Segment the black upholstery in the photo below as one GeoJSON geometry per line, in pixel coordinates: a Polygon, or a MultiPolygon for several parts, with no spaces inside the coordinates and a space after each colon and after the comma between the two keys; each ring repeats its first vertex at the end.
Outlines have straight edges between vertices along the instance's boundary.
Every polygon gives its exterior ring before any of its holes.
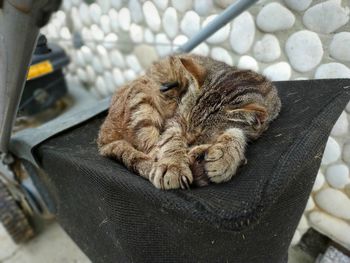
{"type": "Polygon", "coordinates": [[[224,184],[189,190],[160,191],[156,189],[147,181],[131,173],[118,163],[98,155],[96,145],[96,135],[106,113],[101,114],[88,121],[41,144],[36,151],[36,155],[47,174],[47,178],[42,178],[56,206],[58,220],[73,239],[93,262],[249,262],[286,262],[288,246],[304,208],[318,170],[327,138],[331,129],[350,97],[350,86],[350,79],[346,80],[321,80],[276,82],[282,101],[282,110],[280,116],[270,127],[262,137],[248,147],[247,157],[248,162],[230,182],[224,184]]]}

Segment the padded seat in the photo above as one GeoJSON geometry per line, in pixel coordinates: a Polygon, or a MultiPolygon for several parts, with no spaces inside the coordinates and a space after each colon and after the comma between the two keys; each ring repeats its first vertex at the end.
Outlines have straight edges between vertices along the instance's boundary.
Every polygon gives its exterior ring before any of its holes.
{"type": "Polygon", "coordinates": [[[320,80],[275,82],[282,101],[282,112],[260,139],[248,146],[247,154],[248,164],[240,169],[237,175],[228,183],[189,190],[162,191],[157,189],[148,181],[128,171],[122,164],[99,155],[96,146],[96,139],[99,128],[107,112],[105,112],[44,142],[35,150],[35,154],[47,174],[43,181],[56,208],[58,220],[73,239],[93,262],[235,262],[239,263],[260,262],[287,262],[287,251],[293,234],[304,209],[320,164],[325,145],[331,129],[350,97],[350,79],[320,80]]]}

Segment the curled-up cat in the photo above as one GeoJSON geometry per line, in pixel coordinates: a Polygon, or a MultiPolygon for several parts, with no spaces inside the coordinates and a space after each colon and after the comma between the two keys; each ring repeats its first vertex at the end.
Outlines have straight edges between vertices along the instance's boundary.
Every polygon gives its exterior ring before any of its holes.
{"type": "Polygon", "coordinates": [[[245,163],[245,149],[248,141],[257,139],[268,127],[269,123],[276,118],[280,110],[281,104],[276,88],[264,76],[249,70],[241,70],[210,58],[194,55],[175,55],[163,59],[153,64],[144,75],[117,90],[112,99],[108,115],[101,128],[98,139],[98,146],[101,154],[121,161],[126,167],[151,181],[155,187],[162,189],[188,188],[193,184],[201,186],[210,182],[219,183],[230,180],[241,164],[245,163]]]}

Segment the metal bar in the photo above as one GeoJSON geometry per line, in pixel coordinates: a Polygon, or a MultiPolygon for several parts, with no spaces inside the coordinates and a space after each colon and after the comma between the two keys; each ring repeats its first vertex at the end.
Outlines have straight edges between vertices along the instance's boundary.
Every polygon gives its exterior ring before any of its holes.
{"type": "Polygon", "coordinates": [[[8,147],[13,125],[15,120],[20,99],[24,86],[33,51],[36,43],[39,31],[39,27],[46,23],[52,11],[58,8],[60,0],[51,1],[43,0],[1,0],[0,25],[0,152],[7,153],[8,147]]]}
{"type": "Polygon", "coordinates": [[[256,2],[259,0],[238,0],[230,6],[224,11],[219,15],[204,28],[200,31],[177,50],[176,53],[185,53],[189,52],[216,32],[228,23],[237,16],[247,9],[256,2]]]}

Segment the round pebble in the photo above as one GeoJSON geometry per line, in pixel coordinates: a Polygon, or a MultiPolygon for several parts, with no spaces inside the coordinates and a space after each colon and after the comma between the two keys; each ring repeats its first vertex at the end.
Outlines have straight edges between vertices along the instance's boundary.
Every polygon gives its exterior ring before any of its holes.
{"type": "Polygon", "coordinates": [[[296,230],[291,241],[291,245],[294,246],[298,244],[301,239],[302,236],[301,235],[299,231],[297,230],[296,230]]]}
{"type": "Polygon", "coordinates": [[[192,5],[192,0],[171,0],[171,2],[172,6],[176,8],[177,10],[181,12],[185,12],[187,10],[191,9],[192,5]]]}
{"type": "Polygon", "coordinates": [[[262,31],[269,32],[274,32],[291,28],[294,24],[295,20],[295,17],[292,12],[277,2],[273,2],[264,6],[258,14],[256,18],[257,25],[262,31]]]}
{"type": "Polygon", "coordinates": [[[124,84],[125,82],[124,76],[123,75],[120,69],[116,68],[114,69],[113,70],[113,76],[114,84],[118,87],[124,84]]]}
{"type": "Polygon", "coordinates": [[[162,10],[165,10],[167,8],[168,4],[168,0],[153,0],[153,1],[158,8],[162,10]]]}
{"type": "Polygon", "coordinates": [[[141,43],[143,40],[143,28],[140,26],[136,24],[132,24],[130,28],[130,36],[131,40],[135,43],[141,43]]]}
{"type": "Polygon", "coordinates": [[[342,164],[338,164],[334,165],[331,165],[327,167],[326,174],[326,179],[329,185],[337,189],[342,189],[349,183],[350,183],[349,173],[349,169],[346,165],[342,164]]]}
{"type": "Polygon", "coordinates": [[[124,76],[127,81],[131,81],[135,79],[136,77],[136,75],[134,71],[130,69],[128,70],[127,70],[123,72],[124,74],[124,76]]]}
{"type": "Polygon", "coordinates": [[[142,68],[136,56],[132,54],[131,55],[127,55],[125,60],[128,66],[137,73],[138,71],[139,73],[142,69],[142,68]]]}
{"type": "Polygon", "coordinates": [[[153,33],[150,29],[146,28],[144,34],[144,38],[145,42],[151,44],[155,41],[155,37],[153,33]]]}
{"type": "Polygon", "coordinates": [[[348,140],[348,142],[344,144],[342,154],[342,159],[348,164],[350,164],[350,143],[348,140]]]}
{"type": "Polygon", "coordinates": [[[300,231],[301,234],[305,233],[308,229],[309,227],[308,222],[305,216],[306,215],[302,215],[302,216],[297,227],[298,231],[300,231]]]}
{"type": "Polygon", "coordinates": [[[157,32],[160,28],[161,22],[159,14],[156,8],[152,2],[150,1],[148,1],[143,4],[143,11],[145,18],[147,24],[151,30],[157,32]]]}
{"type": "Polygon", "coordinates": [[[110,93],[107,88],[106,84],[102,76],[98,76],[96,80],[96,88],[100,94],[104,97],[107,97],[110,93]]]}
{"type": "Polygon", "coordinates": [[[114,66],[118,68],[124,68],[125,66],[125,61],[123,55],[119,52],[121,51],[119,51],[115,49],[116,50],[113,50],[110,54],[111,61],[114,66]]]}
{"type": "Polygon", "coordinates": [[[272,81],[278,81],[289,80],[291,76],[291,69],[290,65],[286,62],[279,62],[274,64],[273,64],[264,69],[263,74],[264,75],[269,79],[272,81]]]}
{"type": "Polygon", "coordinates": [[[310,5],[312,1],[313,0],[284,0],[284,1],[289,8],[294,10],[297,11],[303,11],[307,9],[310,5]]]}
{"type": "Polygon", "coordinates": [[[180,35],[176,37],[173,42],[173,51],[176,51],[181,45],[185,44],[188,40],[188,38],[184,35],[180,35]]]}
{"type": "MultiPolygon", "coordinates": [[[[109,0],[112,7],[116,9],[120,9],[123,3],[123,0],[109,0]]],[[[107,0],[103,0],[105,1],[107,0]]]]}
{"type": "Polygon", "coordinates": [[[330,55],[334,58],[338,60],[345,61],[350,61],[350,32],[342,32],[334,35],[329,47],[330,51],[330,55]]]}
{"type": "Polygon", "coordinates": [[[98,6],[100,6],[102,13],[108,13],[108,12],[111,8],[111,3],[110,1],[102,0],[97,0],[96,2],[98,6]]]}
{"type": "Polygon", "coordinates": [[[327,189],[323,189],[317,193],[316,193],[314,198],[317,205],[328,213],[336,217],[348,220],[350,220],[350,199],[342,192],[338,190],[336,190],[332,188],[325,188],[327,189]]]}
{"type": "Polygon", "coordinates": [[[243,54],[247,52],[251,47],[253,43],[255,34],[255,25],[254,20],[252,16],[249,12],[244,12],[236,18],[234,20],[232,23],[232,30],[230,36],[230,43],[232,48],[235,52],[239,54],[243,54]]]}
{"type": "Polygon", "coordinates": [[[96,80],[96,74],[92,66],[91,65],[87,65],[86,67],[86,71],[88,78],[88,80],[90,83],[94,83],[96,80]]]}
{"type": "Polygon", "coordinates": [[[76,73],[80,81],[84,83],[88,82],[88,76],[86,72],[86,71],[81,68],[78,68],[76,73]]]}
{"type": "Polygon", "coordinates": [[[79,17],[83,24],[86,24],[84,25],[89,26],[92,22],[90,15],[90,13],[88,5],[84,3],[81,3],[79,6],[79,17]]]}
{"type": "Polygon", "coordinates": [[[305,11],[303,18],[303,22],[306,27],[311,30],[316,32],[321,33],[327,34],[333,32],[342,26],[346,24],[349,20],[349,11],[350,13],[349,7],[341,7],[341,0],[330,0],[328,1],[322,2],[313,6],[305,11]]]}
{"type": "Polygon", "coordinates": [[[109,93],[110,94],[114,93],[115,89],[115,86],[113,76],[111,72],[107,71],[105,72],[104,72],[103,76],[106,86],[107,89],[109,93]]]}
{"type": "Polygon", "coordinates": [[[96,49],[97,51],[97,53],[100,59],[102,64],[105,69],[110,69],[112,66],[109,56],[108,52],[107,51],[104,46],[100,45],[98,45],[96,49]]]}
{"type": "Polygon", "coordinates": [[[171,43],[167,36],[163,33],[159,33],[161,34],[157,34],[155,39],[156,43],[156,49],[159,55],[160,56],[162,57],[170,54],[172,49],[171,43]]]}
{"type": "Polygon", "coordinates": [[[319,170],[315,180],[312,191],[314,192],[320,190],[323,186],[325,182],[325,178],[322,172],[320,171],[319,170]]]}
{"type": "Polygon", "coordinates": [[[95,23],[99,23],[102,13],[101,7],[98,4],[94,3],[89,6],[89,8],[90,16],[93,22],[95,23]]]}
{"type": "Polygon", "coordinates": [[[231,66],[233,65],[233,61],[231,56],[227,50],[221,47],[214,47],[211,51],[211,57],[216,60],[221,61],[231,66]]]}
{"type": "Polygon", "coordinates": [[[300,72],[305,72],[310,70],[317,66],[320,62],[322,58],[323,54],[323,50],[321,41],[317,34],[313,32],[305,30],[297,32],[293,34],[287,39],[286,46],[286,52],[288,57],[291,64],[294,69],[300,72]]]}
{"type": "Polygon", "coordinates": [[[323,155],[322,162],[323,165],[327,165],[336,161],[340,158],[341,152],[341,150],[339,144],[331,137],[329,137],[327,142],[325,150],[323,155]]]}
{"type": "Polygon", "coordinates": [[[109,18],[110,22],[110,24],[112,31],[117,32],[119,30],[119,26],[118,17],[119,16],[117,11],[113,9],[111,9],[108,13],[109,18]]]}
{"type": "Polygon", "coordinates": [[[345,111],[343,111],[339,117],[332,130],[331,133],[332,136],[339,136],[346,135],[348,132],[348,127],[349,125],[347,115],[345,111]]]}
{"type": "MultiPolygon", "coordinates": [[[[135,23],[139,23],[142,22],[143,18],[142,8],[139,0],[130,0],[129,3],[129,10],[132,10],[131,14],[131,18],[135,23]]],[[[104,1],[108,2],[106,0],[104,1]]]]}
{"type": "Polygon", "coordinates": [[[97,57],[99,56],[93,56],[92,61],[92,66],[94,69],[96,73],[102,74],[104,71],[103,65],[102,64],[99,58],[97,57]]]}
{"type": "Polygon", "coordinates": [[[195,12],[199,14],[201,16],[207,16],[213,9],[213,1],[211,0],[194,0],[194,8],[195,12]]]}
{"type": "Polygon", "coordinates": [[[279,58],[281,54],[281,51],[278,39],[273,35],[269,34],[265,34],[261,40],[256,42],[254,46],[254,57],[258,60],[262,62],[267,62],[265,63],[271,62],[279,58]]]}
{"type": "Polygon", "coordinates": [[[181,31],[186,35],[186,36],[191,37],[195,34],[200,30],[200,17],[193,11],[189,11],[187,12],[186,12],[180,24],[181,31]]]}
{"type": "Polygon", "coordinates": [[[306,212],[309,211],[313,210],[315,208],[315,204],[311,196],[308,198],[308,199],[305,209],[306,212]]]}
{"type": "Polygon", "coordinates": [[[350,69],[343,64],[339,63],[333,62],[331,63],[323,64],[318,67],[315,73],[315,78],[317,79],[321,79],[340,78],[350,78],[350,69]]]}
{"type": "MultiPolygon", "coordinates": [[[[206,41],[211,44],[217,44],[223,42],[228,38],[230,30],[230,26],[231,25],[227,24],[219,30],[207,39],[206,41]]],[[[203,28],[208,24],[214,19],[218,16],[216,15],[210,15],[203,21],[202,28],[203,28]]]]}
{"type": "Polygon", "coordinates": [[[172,7],[168,7],[170,8],[167,8],[163,15],[163,17],[162,21],[164,30],[168,37],[173,38],[178,34],[178,19],[176,10],[172,7]]]}
{"type": "Polygon", "coordinates": [[[199,44],[196,48],[191,51],[191,53],[204,56],[208,56],[209,54],[209,47],[206,43],[202,42],[204,43],[199,44]]]}
{"type": "Polygon", "coordinates": [[[103,43],[103,46],[107,49],[111,50],[111,49],[115,48],[116,44],[117,44],[118,38],[116,34],[114,33],[109,33],[108,36],[107,34],[103,43]]]}
{"type": "Polygon", "coordinates": [[[134,53],[137,57],[140,63],[143,68],[147,68],[151,66],[152,63],[158,59],[158,56],[154,47],[153,46],[141,44],[142,45],[137,45],[134,50],[134,53]]]}
{"type": "Polygon", "coordinates": [[[127,31],[129,30],[131,21],[130,12],[127,8],[123,8],[119,11],[118,15],[118,19],[119,25],[122,30],[127,31]]]}
{"type": "Polygon", "coordinates": [[[259,71],[259,67],[257,62],[253,57],[244,55],[246,56],[241,56],[238,62],[237,67],[241,69],[246,69],[251,70],[257,72],[259,71]]]}
{"type": "Polygon", "coordinates": [[[102,15],[100,19],[100,23],[101,29],[105,32],[103,33],[107,34],[111,32],[111,28],[109,16],[107,15],[102,15]]]}
{"type": "Polygon", "coordinates": [[[348,247],[350,247],[350,225],[342,220],[339,219],[331,216],[319,211],[313,211],[309,216],[309,221],[312,226],[322,233],[339,242],[342,244],[344,244],[348,247]]]}

